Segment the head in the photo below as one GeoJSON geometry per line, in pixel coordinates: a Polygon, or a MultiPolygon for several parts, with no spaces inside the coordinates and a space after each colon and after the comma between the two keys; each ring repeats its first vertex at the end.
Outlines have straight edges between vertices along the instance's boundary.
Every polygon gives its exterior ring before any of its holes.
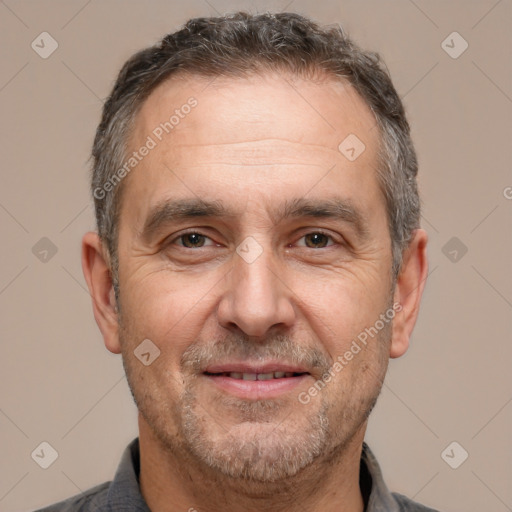
{"type": "Polygon", "coordinates": [[[137,53],[124,65],[104,109],[94,142],[92,187],[99,233],[84,236],[83,263],[97,321],[109,350],[122,354],[127,376],[143,425],[170,451],[229,477],[268,481],[291,477],[316,461],[328,459],[361,436],[381,388],[389,358],[404,354],[415,322],[426,273],[426,234],[419,226],[419,202],[416,181],[417,163],[403,106],[378,56],[360,49],[338,27],[325,29],[298,15],[289,13],[254,15],[239,13],[221,18],[194,19],[155,46],[137,53]],[[285,364],[305,375],[289,378],[288,390],[277,395],[240,396],[218,378],[224,364],[285,364]],[[147,366],[137,358],[145,353],[147,366]]]}

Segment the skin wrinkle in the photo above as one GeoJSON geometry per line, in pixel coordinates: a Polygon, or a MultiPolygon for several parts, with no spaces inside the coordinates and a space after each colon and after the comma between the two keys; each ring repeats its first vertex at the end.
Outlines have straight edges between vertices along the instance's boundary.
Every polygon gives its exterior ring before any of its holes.
{"type": "MultiPolygon", "coordinates": [[[[245,465],[245,463],[237,464],[239,460],[244,446],[250,447],[246,454],[250,459],[263,449],[263,445],[258,444],[261,434],[255,432],[251,435],[251,429],[245,428],[244,440],[242,445],[237,445],[236,441],[236,437],[229,436],[222,443],[218,437],[212,438],[212,442],[208,442],[209,436],[204,429],[203,422],[199,420],[198,411],[194,415],[193,393],[189,392],[193,389],[193,381],[190,380],[187,388],[188,392],[183,397],[183,402],[181,410],[184,411],[182,419],[179,423],[181,431],[178,438],[186,438],[191,446],[195,446],[195,454],[196,458],[200,453],[210,454],[205,460],[209,465],[223,472],[226,472],[234,477],[241,471],[240,475],[252,468],[253,473],[253,477],[264,478],[267,483],[270,476],[269,469],[262,466],[256,473],[256,467],[255,460],[249,465],[245,465]],[[220,463],[216,458],[221,453],[226,453],[226,447],[236,445],[236,458],[227,457],[224,463],[220,463]],[[215,444],[211,444],[215,438],[218,446],[215,450],[215,444]],[[248,440],[253,440],[249,444],[248,440]]],[[[326,416],[327,405],[324,403],[321,408],[313,417],[317,418],[316,422],[313,426],[309,443],[311,447],[308,455],[302,454],[301,461],[297,466],[297,463],[287,464],[288,470],[295,474],[305,464],[310,464],[314,458],[319,456],[321,452],[321,446],[325,446],[327,433],[324,429],[329,423],[326,416]]],[[[235,150],[233,154],[232,145],[220,144],[206,145],[207,152],[194,152],[195,162],[201,162],[201,158],[210,159],[209,164],[210,166],[214,165],[216,161],[222,161],[226,158],[220,159],[211,159],[209,151],[211,145],[217,148],[229,146],[228,160],[236,156],[237,165],[245,165],[250,157],[251,161],[258,156],[256,155],[261,152],[264,160],[263,164],[267,162],[268,158],[266,155],[269,149],[264,152],[258,149],[254,150],[251,144],[247,152],[240,154],[240,144],[234,144],[235,150]]],[[[288,444],[284,444],[276,438],[273,450],[280,446],[286,460],[293,460],[292,453],[297,453],[294,448],[288,444]]],[[[241,410],[239,421],[247,420],[247,413],[253,421],[257,421],[258,415],[254,410],[254,406],[247,406],[241,410]],[[256,413],[256,418],[252,417],[256,413]]],[[[165,445],[175,448],[174,436],[168,437],[163,436],[162,441],[165,441],[165,445]]],[[[210,416],[214,417],[217,402],[214,400],[211,405],[210,416]]],[[[266,222],[264,220],[261,224],[254,222],[253,226],[258,226],[259,230],[267,228],[266,222]]],[[[173,149],[173,155],[178,159],[180,147],[176,145],[173,149]]],[[[263,175],[261,179],[264,181],[268,174],[274,169],[262,173],[263,175]]],[[[265,210],[261,210],[260,219],[266,219],[265,210]]],[[[307,152],[308,148],[302,145],[301,149],[301,153],[307,152]]],[[[224,402],[225,411],[231,410],[228,405],[224,402]]],[[[234,348],[240,346],[240,342],[232,344],[234,348]]],[[[328,153],[333,150],[323,150],[322,153],[328,153]]],[[[215,349],[212,347],[208,349],[215,353],[215,349]]],[[[150,424],[155,422],[157,418],[153,418],[150,424]]],[[[300,157],[300,155],[294,155],[294,159],[300,157]]],[[[263,138],[262,143],[269,142],[263,138]]],[[[318,163],[318,152],[315,159],[318,163]]],[[[319,143],[311,146],[319,147],[319,143]]],[[[227,430],[229,423],[224,425],[227,430]]],[[[280,431],[278,426],[276,435],[280,431]]],[[[148,413],[148,422],[151,417],[148,413]]],[[[293,438],[289,433],[288,438],[293,438]]],[[[226,345],[226,339],[222,342],[226,345]]],[[[281,343],[280,347],[286,347],[281,343]]],[[[309,417],[308,422],[313,421],[309,417]]],[[[137,281],[137,274],[134,275],[137,281]]],[[[218,353],[223,353],[219,349],[218,353]]],[[[324,370],[329,366],[324,366],[324,370]]],[[[343,413],[344,418],[347,413],[343,413]]],[[[357,277],[356,272],[353,276],[357,277]]],[[[282,164],[282,158],[279,163],[282,164]]],[[[275,146],[272,142],[271,146],[275,146]]],[[[262,413],[261,408],[259,414],[262,413]]],[[[246,235],[246,233],[240,236],[246,235]]],[[[282,476],[278,478],[282,479],[282,476]]]]}
{"type": "Polygon", "coordinates": [[[165,111],[171,111],[193,93],[199,106],[135,168],[124,186],[119,228],[119,324],[105,324],[102,330],[109,350],[121,352],[129,386],[138,408],[141,455],[140,488],[151,510],[164,511],[193,508],[215,512],[269,511],[282,512],[298,507],[305,512],[362,512],[362,499],[358,486],[361,447],[368,417],[378,398],[391,352],[395,358],[408,348],[402,334],[394,341],[391,321],[306,406],[298,402],[298,394],[313,385],[349,347],[358,334],[371,325],[402,296],[391,277],[392,255],[385,203],[375,172],[379,136],[371,131],[374,115],[350,87],[297,81],[302,97],[314,96],[336,133],[297,95],[289,96],[289,86],[284,79],[274,75],[248,80],[218,79],[214,87],[199,92],[197,83],[169,82],[156,89],[146,100],[136,120],[132,147],[140,146],[165,111]],[[310,374],[298,388],[274,399],[242,400],[217,389],[201,372],[211,363],[229,360],[257,361],[274,359],[305,365],[310,374]],[[333,192],[349,199],[365,217],[367,240],[358,239],[345,223],[308,217],[274,223],[273,214],[294,198],[323,201],[333,198],[333,192]],[[195,197],[210,201],[219,199],[238,215],[228,219],[199,218],[164,226],[154,240],[144,240],[143,228],[155,206],[170,198],[195,197]],[[219,245],[184,250],[167,243],[186,228],[195,228],[219,245]],[[295,244],[317,227],[328,234],[346,236],[349,244],[310,249],[295,244]],[[355,162],[349,162],[336,148],[348,133],[357,133],[367,147],[355,162]],[[144,338],[152,341],[160,349],[160,356],[146,368],[132,353],[144,338]],[[249,235],[259,242],[263,252],[249,265],[234,250],[249,235]],[[297,174],[296,163],[305,171],[297,174]],[[286,143],[274,141],[285,136],[286,143]]]}
{"type": "MultiPolygon", "coordinates": [[[[159,234],[173,225],[181,222],[204,221],[205,224],[210,223],[217,218],[228,219],[222,224],[227,225],[227,220],[232,222],[238,218],[236,213],[228,210],[218,201],[213,202],[197,201],[193,199],[165,199],[153,207],[147,217],[143,228],[138,234],[138,238],[142,239],[145,245],[151,245],[153,241],[159,234]]],[[[284,207],[277,213],[268,210],[262,215],[270,217],[271,221],[274,226],[279,223],[283,223],[285,219],[294,220],[296,224],[300,219],[309,218],[312,222],[316,219],[322,219],[329,223],[342,222],[351,229],[355,229],[355,236],[363,242],[368,240],[370,234],[367,226],[367,222],[357,208],[353,207],[350,202],[344,199],[331,199],[327,201],[310,201],[303,198],[297,198],[286,202],[284,207]]],[[[345,236],[344,243],[350,244],[350,240],[345,236]]]]}

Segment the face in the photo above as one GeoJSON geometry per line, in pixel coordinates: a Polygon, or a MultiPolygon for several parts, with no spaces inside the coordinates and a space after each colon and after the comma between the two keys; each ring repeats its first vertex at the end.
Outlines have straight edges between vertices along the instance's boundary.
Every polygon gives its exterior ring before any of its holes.
{"type": "Polygon", "coordinates": [[[363,432],[366,420],[379,394],[390,351],[392,307],[391,245],[384,199],[376,178],[378,135],[373,114],[350,86],[332,81],[313,83],[282,74],[245,79],[218,78],[211,83],[197,78],[174,79],[155,90],[141,108],[129,147],[135,152],[151,138],[155,144],[125,180],[119,227],[119,305],[121,313],[118,338],[129,383],[142,417],[163,446],[224,475],[270,481],[290,476],[317,460],[326,460],[363,432]],[[149,356],[143,365],[134,353],[144,339],[149,356]],[[177,109],[178,120],[167,133],[161,126],[177,109]],[[339,150],[338,145],[353,133],[365,147],[352,138],[339,150]]]}

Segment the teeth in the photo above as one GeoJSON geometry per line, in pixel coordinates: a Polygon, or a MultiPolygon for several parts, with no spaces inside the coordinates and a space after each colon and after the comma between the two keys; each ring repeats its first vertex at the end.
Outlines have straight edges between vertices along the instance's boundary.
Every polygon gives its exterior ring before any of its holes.
{"type": "Polygon", "coordinates": [[[264,374],[258,374],[257,376],[257,380],[261,381],[264,380],[270,380],[274,378],[274,374],[272,373],[268,373],[264,374]]]}
{"type": "Polygon", "coordinates": [[[277,371],[279,372],[274,372],[258,374],[252,373],[230,372],[223,374],[235,379],[251,381],[259,381],[276,379],[283,378],[293,377],[295,374],[292,372],[281,372],[277,371]]]}

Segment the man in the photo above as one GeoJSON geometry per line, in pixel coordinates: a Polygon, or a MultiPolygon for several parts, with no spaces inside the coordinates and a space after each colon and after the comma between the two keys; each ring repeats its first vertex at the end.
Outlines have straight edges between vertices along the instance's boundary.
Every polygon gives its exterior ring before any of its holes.
{"type": "Polygon", "coordinates": [[[416,184],[417,162],[402,104],[377,55],[360,50],[339,28],[321,28],[306,18],[290,13],[253,15],[238,13],[226,17],[192,19],[184,28],[132,57],[124,66],[105,106],[94,144],[92,188],[99,231],[83,237],[83,268],[93,301],[94,314],[108,350],[121,354],[130,387],[139,411],[139,436],[127,447],[114,480],[54,506],[46,511],[97,510],[238,512],[247,511],[359,512],[432,510],[387,490],[377,462],[364,440],[368,417],[378,398],[389,360],[405,353],[414,326],[427,273],[426,234],[419,226],[419,202],[416,184]]]}

